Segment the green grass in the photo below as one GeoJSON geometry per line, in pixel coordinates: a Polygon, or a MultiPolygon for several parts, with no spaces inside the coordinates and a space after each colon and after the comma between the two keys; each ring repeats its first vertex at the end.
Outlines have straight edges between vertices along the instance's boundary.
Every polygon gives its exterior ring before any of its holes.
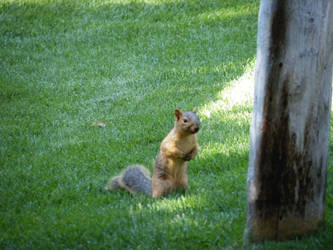
{"type": "MultiPolygon", "coordinates": [[[[0,241],[0,249],[158,249],[204,249],[244,249],[243,236],[246,217],[246,181],[249,147],[249,125],[251,117],[251,101],[246,99],[233,105],[233,94],[244,91],[239,78],[254,70],[257,25],[258,1],[162,0],[133,1],[109,0],[82,1],[40,0],[1,0],[0,5],[0,241]],[[199,134],[200,151],[196,159],[190,162],[189,187],[185,196],[176,193],[158,201],[142,195],[132,196],[125,192],[110,193],[102,190],[109,178],[131,163],[142,163],[151,169],[161,141],[172,127],[174,109],[191,110],[196,106],[202,122],[202,129],[199,134]],[[94,121],[104,121],[108,125],[103,128],[91,126],[94,121]]],[[[328,178],[326,224],[316,235],[283,243],[265,243],[255,248],[260,249],[326,249],[333,244],[333,176],[332,172],[333,160],[331,156],[328,178]]]]}

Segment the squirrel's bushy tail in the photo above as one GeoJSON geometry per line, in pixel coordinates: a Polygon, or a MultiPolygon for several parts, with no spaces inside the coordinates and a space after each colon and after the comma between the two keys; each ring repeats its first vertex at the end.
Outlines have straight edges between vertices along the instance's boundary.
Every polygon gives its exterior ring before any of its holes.
{"type": "Polygon", "coordinates": [[[110,179],[108,183],[105,187],[105,190],[115,190],[120,189],[122,188],[127,190],[132,193],[137,193],[135,192],[143,193],[147,195],[152,195],[152,181],[150,177],[150,173],[148,169],[140,165],[133,165],[131,166],[130,166],[124,170],[118,175],[110,179]]]}

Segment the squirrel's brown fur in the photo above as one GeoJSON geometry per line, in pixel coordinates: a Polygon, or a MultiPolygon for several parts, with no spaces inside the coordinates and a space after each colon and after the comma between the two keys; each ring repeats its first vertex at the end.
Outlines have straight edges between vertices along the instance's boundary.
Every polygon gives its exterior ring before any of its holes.
{"type": "Polygon", "coordinates": [[[177,189],[184,189],[188,186],[187,177],[187,163],[195,157],[198,151],[198,146],[196,133],[200,130],[200,121],[195,111],[182,113],[180,110],[175,110],[176,121],[173,128],[163,140],[160,146],[160,150],[155,163],[152,179],[150,179],[148,170],[139,165],[130,166],[119,175],[111,179],[105,189],[110,190],[114,190],[120,188],[124,188],[131,192],[141,192],[147,194],[151,194],[155,199],[165,194],[168,194],[177,189]]]}

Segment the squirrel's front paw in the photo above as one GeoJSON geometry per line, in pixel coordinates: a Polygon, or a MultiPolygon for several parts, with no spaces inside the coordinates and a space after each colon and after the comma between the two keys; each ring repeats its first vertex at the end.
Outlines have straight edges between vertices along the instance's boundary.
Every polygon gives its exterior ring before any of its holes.
{"type": "Polygon", "coordinates": [[[185,161],[190,161],[192,158],[193,150],[188,153],[186,153],[182,159],[185,161]]]}

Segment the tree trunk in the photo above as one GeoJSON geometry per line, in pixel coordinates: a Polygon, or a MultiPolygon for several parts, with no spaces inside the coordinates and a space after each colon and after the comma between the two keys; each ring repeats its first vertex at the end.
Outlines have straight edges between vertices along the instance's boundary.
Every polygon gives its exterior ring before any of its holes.
{"type": "Polygon", "coordinates": [[[331,109],[333,46],[333,1],[327,0],[262,0],[259,15],[254,107],[253,118],[251,128],[250,157],[248,179],[247,223],[245,233],[245,241],[250,242],[258,242],[264,240],[284,240],[316,230],[323,220],[324,215],[326,180],[329,150],[329,126],[331,109]]]}

